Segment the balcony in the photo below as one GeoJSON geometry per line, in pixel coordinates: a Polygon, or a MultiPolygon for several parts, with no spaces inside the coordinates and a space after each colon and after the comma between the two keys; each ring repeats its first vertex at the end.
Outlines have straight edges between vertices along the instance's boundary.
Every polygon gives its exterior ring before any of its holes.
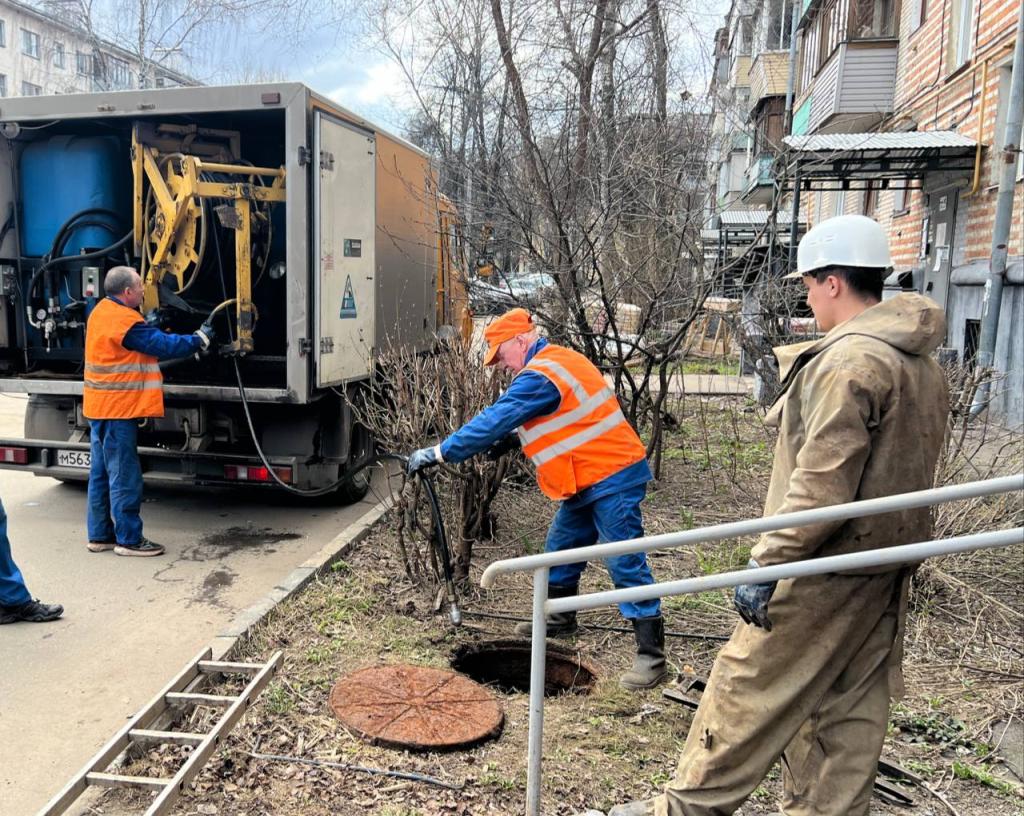
{"type": "Polygon", "coordinates": [[[802,93],[794,113],[792,135],[843,132],[852,133],[872,131],[893,110],[898,44],[896,39],[886,38],[841,42],[815,76],[811,86],[802,93]]]}
{"type": "Polygon", "coordinates": [[[787,86],[789,66],[788,61],[788,51],[766,51],[757,55],[751,64],[749,72],[750,94],[750,106],[755,108],[764,97],[785,95],[787,86]]]}
{"type": "Polygon", "coordinates": [[[774,178],[772,172],[775,155],[771,153],[763,153],[755,156],[745,172],[746,185],[742,197],[745,204],[766,204],[771,202],[774,186],[774,178]]]}
{"type": "Polygon", "coordinates": [[[730,70],[729,85],[732,88],[743,88],[748,87],[750,83],[749,74],[751,61],[749,56],[738,55],[733,58],[730,70]]]}

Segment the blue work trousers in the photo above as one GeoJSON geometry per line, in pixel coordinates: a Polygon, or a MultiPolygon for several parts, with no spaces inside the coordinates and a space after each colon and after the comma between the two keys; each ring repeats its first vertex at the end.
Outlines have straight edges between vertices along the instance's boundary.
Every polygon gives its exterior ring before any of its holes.
{"type": "Polygon", "coordinates": [[[31,600],[31,596],[25,584],[22,574],[13,560],[7,530],[7,517],[1,501],[0,504],[0,606],[18,606],[31,600]]]}
{"type": "Polygon", "coordinates": [[[88,511],[87,524],[89,541],[114,543],[136,547],[143,539],[140,513],[143,484],[141,468],[137,451],[137,419],[111,419],[107,420],[90,420],[91,464],[88,489],[88,511]]]}
{"type": "MultiPolygon", "coordinates": [[[[545,546],[547,552],[560,551],[602,543],[638,538],[644,535],[640,505],[646,493],[646,484],[640,484],[597,499],[581,506],[573,506],[571,502],[563,502],[550,525],[545,546]]],[[[653,584],[654,580],[644,553],[635,553],[605,559],[605,563],[616,589],[653,584]]],[[[551,567],[549,575],[549,585],[564,588],[577,587],[587,562],[551,567]]],[[[637,603],[619,603],[620,613],[628,619],[656,616],[660,614],[660,600],[654,599],[637,603]]]]}

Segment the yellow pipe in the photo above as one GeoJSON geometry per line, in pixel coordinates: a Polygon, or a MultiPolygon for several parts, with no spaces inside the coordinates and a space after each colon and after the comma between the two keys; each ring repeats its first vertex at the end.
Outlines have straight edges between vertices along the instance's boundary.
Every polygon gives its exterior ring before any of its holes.
{"type": "Polygon", "coordinates": [[[964,194],[966,198],[974,195],[979,191],[981,180],[981,159],[983,147],[983,133],[985,122],[987,95],[987,81],[989,61],[987,58],[982,65],[981,94],[981,100],[978,123],[976,151],[973,180],[970,190],[964,194]]]}

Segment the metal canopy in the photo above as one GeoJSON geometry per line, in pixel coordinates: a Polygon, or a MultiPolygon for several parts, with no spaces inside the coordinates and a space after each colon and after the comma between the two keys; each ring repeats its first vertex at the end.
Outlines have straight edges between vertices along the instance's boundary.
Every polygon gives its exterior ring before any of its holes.
{"type": "Polygon", "coordinates": [[[906,182],[921,179],[929,173],[968,173],[973,172],[977,141],[954,131],[928,131],[842,134],[817,134],[806,136],[786,136],[783,140],[791,150],[785,181],[791,184],[797,178],[803,189],[863,189],[868,181],[877,187],[911,186],[906,182]],[[902,185],[889,184],[895,180],[903,181],[902,185]],[[830,181],[837,183],[827,186],[821,183],[830,181]]]}

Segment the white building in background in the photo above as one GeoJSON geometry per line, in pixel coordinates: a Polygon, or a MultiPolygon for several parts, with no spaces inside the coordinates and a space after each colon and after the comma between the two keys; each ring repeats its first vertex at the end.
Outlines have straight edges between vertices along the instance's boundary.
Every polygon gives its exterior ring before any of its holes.
{"type": "MultiPolygon", "coordinates": [[[[0,97],[62,94],[138,88],[142,61],[133,53],[87,31],[73,15],[79,4],[73,0],[49,0],[42,9],[14,0],[0,0],[0,97]]],[[[152,78],[144,85],[171,86],[200,84],[189,76],[162,66],[151,65],[148,72],[152,78]]]]}

